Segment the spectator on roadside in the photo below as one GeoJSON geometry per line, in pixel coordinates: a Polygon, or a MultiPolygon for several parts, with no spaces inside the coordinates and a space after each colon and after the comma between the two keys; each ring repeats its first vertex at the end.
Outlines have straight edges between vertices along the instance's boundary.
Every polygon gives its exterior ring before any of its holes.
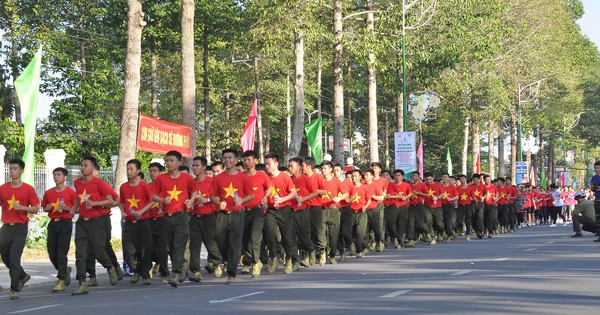
{"type": "Polygon", "coordinates": [[[571,236],[574,237],[583,237],[582,230],[587,231],[593,233],[597,232],[595,221],[594,201],[586,199],[586,195],[582,192],[578,192],[575,196],[576,204],[572,214],[573,230],[576,233],[571,236]]]}

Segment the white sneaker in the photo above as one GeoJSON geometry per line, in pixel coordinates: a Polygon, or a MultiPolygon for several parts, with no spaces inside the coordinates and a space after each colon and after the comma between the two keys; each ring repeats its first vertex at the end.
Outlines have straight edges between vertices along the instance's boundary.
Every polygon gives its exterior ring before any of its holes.
{"type": "Polygon", "coordinates": [[[570,223],[566,221],[565,221],[563,224],[563,226],[566,226],[570,223]]]}
{"type": "Polygon", "coordinates": [[[558,225],[554,224],[550,224],[552,225],[549,225],[549,227],[555,227],[558,225]]]}

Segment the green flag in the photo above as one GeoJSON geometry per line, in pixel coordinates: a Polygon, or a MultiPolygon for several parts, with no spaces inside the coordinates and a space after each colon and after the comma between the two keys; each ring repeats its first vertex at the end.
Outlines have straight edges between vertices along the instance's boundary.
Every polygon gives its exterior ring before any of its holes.
{"type": "Polygon", "coordinates": [[[545,170],[543,170],[541,175],[540,186],[544,188],[545,190],[547,186],[546,174],[545,170]]]}
{"type": "Polygon", "coordinates": [[[323,156],[321,139],[322,137],[322,119],[320,116],[318,119],[304,126],[305,131],[310,149],[312,153],[316,163],[318,164],[322,163],[323,156]]]}
{"type": "Polygon", "coordinates": [[[14,82],[14,86],[20,102],[24,128],[25,148],[23,159],[26,165],[22,180],[30,185],[34,186],[34,144],[36,124],[40,77],[41,62],[42,54],[42,47],[40,47],[32,60],[14,82]]]}
{"type": "Polygon", "coordinates": [[[453,169],[451,157],[450,152],[448,147],[447,149],[447,158],[446,156],[447,164],[447,171],[450,176],[452,176],[453,172],[453,169]]]}

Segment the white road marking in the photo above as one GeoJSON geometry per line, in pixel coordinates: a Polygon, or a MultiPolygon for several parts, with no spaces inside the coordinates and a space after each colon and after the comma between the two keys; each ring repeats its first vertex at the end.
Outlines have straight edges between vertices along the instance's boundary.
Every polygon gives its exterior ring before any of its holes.
{"type": "Polygon", "coordinates": [[[529,248],[527,249],[526,249],[523,251],[528,252],[536,250],[536,248],[529,248]]]}
{"type": "Polygon", "coordinates": [[[464,271],[460,271],[450,274],[450,276],[459,276],[467,274],[471,272],[472,271],[466,270],[462,270],[464,271]]]}
{"type": "Polygon", "coordinates": [[[554,244],[557,242],[553,241],[548,241],[550,242],[545,242],[545,244],[554,244]]]}
{"type": "Polygon", "coordinates": [[[47,280],[50,278],[43,276],[31,276],[32,279],[42,279],[47,280]]]}
{"type": "Polygon", "coordinates": [[[505,258],[500,258],[493,260],[496,261],[505,261],[509,259],[509,257],[503,257],[505,258]]]}
{"type": "Polygon", "coordinates": [[[380,296],[380,298],[393,298],[401,295],[406,294],[412,291],[413,290],[399,290],[397,291],[396,291],[380,296]]]}
{"type": "Polygon", "coordinates": [[[258,291],[260,292],[255,292],[243,295],[230,298],[221,300],[209,300],[210,305],[211,304],[228,302],[235,301],[236,301],[242,298],[251,296],[259,294],[266,293],[263,291],[258,291]]]}
{"type": "Polygon", "coordinates": [[[45,309],[54,307],[64,305],[62,304],[54,304],[52,305],[48,305],[40,307],[28,309],[17,311],[10,312],[7,314],[14,314],[23,313],[45,309]]]}

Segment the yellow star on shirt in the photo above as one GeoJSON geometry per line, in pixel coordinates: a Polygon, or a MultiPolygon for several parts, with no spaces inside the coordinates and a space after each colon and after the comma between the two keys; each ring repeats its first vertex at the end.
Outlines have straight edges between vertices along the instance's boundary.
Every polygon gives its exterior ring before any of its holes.
{"type": "Polygon", "coordinates": [[[92,195],[93,194],[87,194],[86,189],[84,189],[83,193],[78,195],[79,197],[80,203],[83,204],[87,196],[88,200],[92,195]]]}
{"type": "Polygon", "coordinates": [[[14,205],[17,204],[19,204],[19,200],[16,200],[15,195],[14,197],[14,193],[9,201],[8,199],[7,202],[9,204],[9,208],[8,210],[14,209],[14,205]]]}
{"type": "Polygon", "coordinates": [[[203,194],[201,190],[198,190],[199,197],[200,196],[204,198],[208,195],[207,194],[203,194]]]}
{"type": "Polygon", "coordinates": [[[430,188],[428,192],[429,196],[433,196],[434,195],[434,191],[430,188]]]}
{"type": "Polygon", "coordinates": [[[183,191],[181,191],[177,190],[176,185],[174,185],[173,190],[167,192],[171,198],[177,201],[179,200],[178,197],[183,191]]]}
{"type": "Polygon", "coordinates": [[[233,187],[233,185],[231,181],[229,187],[223,189],[226,193],[225,198],[230,197],[234,198],[235,193],[239,190],[238,189],[233,187]]]}
{"type": "Polygon", "coordinates": [[[322,199],[330,199],[331,201],[331,196],[329,195],[333,192],[327,191],[327,193],[322,196],[322,199]]]}
{"type": "Polygon", "coordinates": [[[353,203],[360,203],[360,200],[361,196],[356,193],[354,198],[352,202],[353,203]]]}
{"type": "Polygon", "coordinates": [[[474,191],[474,195],[478,197],[479,197],[481,192],[477,189],[474,191]]]}
{"type": "Polygon", "coordinates": [[[133,193],[131,199],[126,199],[130,204],[130,209],[133,209],[134,207],[138,208],[138,203],[140,200],[141,199],[137,199],[133,193]]]}
{"type": "Polygon", "coordinates": [[[491,192],[487,192],[487,197],[490,198],[491,198],[492,194],[491,192]]]}
{"type": "Polygon", "coordinates": [[[272,187],[275,189],[272,189],[271,194],[271,198],[274,198],[275,194],[278,194],[280,190],[280,189],[276,187],[272,187]]]}
{"type": "Polygon", "coordinates": [[[446,191],[443,193],[443,195],[442,199],[447,199],[449,195],[446,191]]]}
{"type": "Polygon", "coordinates": [[[507,195],[503,192],[500,197],[503,198],[507,197],[505,196],[507,195]]]}
{"type": "Polygon", "coordinates": [[[50,203],[50,204],[52,207],[52,213],[57,212],[58,209],[60,204],[60,200],[58,197],[55,203],[50,203]]]}
{"type": "Polygon", "coordinates": [[[396,196],[403,196],[404,192],[398,192],[397,191],[396,196]]]}
{"type": "Polygon", "coordinates": [[[461,196],[461,200],[467,200],[467,196],[468,197],[464,192],[461,196]]]}

